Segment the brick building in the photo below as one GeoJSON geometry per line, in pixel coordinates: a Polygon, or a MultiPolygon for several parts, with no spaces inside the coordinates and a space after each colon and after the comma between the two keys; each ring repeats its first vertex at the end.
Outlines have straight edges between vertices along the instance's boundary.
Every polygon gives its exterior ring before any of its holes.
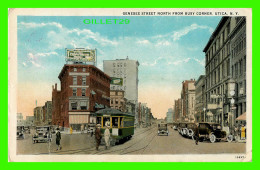
{"type": "Polygon", "coordinates": [[[75,64],[65,64],[58,77],[60,79],[61,87],[58,91],[56,83],[54,88],[53,86],[52,97],[53,106],[52,113],[52,124],[64,127],[71,127],[75,130],[79,130],[82,125],[86,127],[90,123],[95,123],[95,119],[93,115],[95,111],[108,107],[110,107],[110,84],[111,78],[103,72],[93,65],[75,64]]]}
{"type": "Polygon", "coordinates": [[[173,116],[175,116],[173,120],[177,122],[181,121],[182,113],[182,99],[180,98],[176,100],[175,99],[174,110],[175,115],[173,116]]]}
{"type": "Polygon", "coordinates": [[[123,112],[126,112],[126,99],[124,97],[124,91],[122,90],[110,90],[110,106],[111,108],[119,110],[123,112]]]}

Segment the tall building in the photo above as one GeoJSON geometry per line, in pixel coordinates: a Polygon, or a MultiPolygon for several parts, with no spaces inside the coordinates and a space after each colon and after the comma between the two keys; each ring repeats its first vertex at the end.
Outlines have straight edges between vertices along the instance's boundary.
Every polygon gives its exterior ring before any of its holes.
{"type": "MultiPolygon", "coordinates": [[[[234,21],[236,26],[235,27],[231,34],[230,38],[231,38],[230,46],[231,52],[231,76],[236,83],[236,86],[234,98],[235,99],[234,108],[234,119],[235,119],[242,114],[246,113],[246,56],[246,17],[236,17],[234,21]]],[[[237,123],[241,123],[243,122],[239,122],[237,123]]]]}
{"type": "Polygon", "coordinates": [[[85,127],[92,123],[95,123],[95,119],[94,114],[97,110],[105,108],[110,107],[110,84],[111,78],[103,72],[93,65],[75,64],[65,64],[58,77],[59,77],[61,86],[60,90],[57,89],[57,84],[53,87],[52,96],[52,101],[53,105],[52,114],[53,119],[52,122],[54,125],[58,125],[64,127],[71,127],[74,129],[79,130],[83,126],[85,127]]]}
{"type": "Polygon", "coordinates": [[[205,75],[201,75],[195,83],[195,102],[195,121],[199,122],[203,122],[205,121],[204,116],[206,107],[205,92],[205,75]]]}
{"type": "Polygon", "coordinates": [[[131,60],[127,57],[126,59],[106,60],[103,61],[103,64],[104,72],[111,77],[122,78],[123,80],[123,85],[111,85],[110,88],[112,90],[121,90],[125,91],[124,95],[127,100],[130,101],[136,105],[135,116],[136,114],[136,124],[137,122],[137,116],[138,96],[138,70],[139,62],[135,60],[131,60]]]}
{"type": "Polygon", "coordinates": [[[173,109],[171,108],[169,108],[167,113],[166,114],[166,122],[169,123],[173,123],[173,109]]]}
{"type": "Polygon", "coordinates": [[[210,38],[203,51],[205,54],[205,59],[206,63],[205,68],[206,72],[205,81],[206,87],[207,111],[212,114],[212,121],[221,123],[225,126],[230,126],[233,122],[235,118],[238,114],[234,116],[232,112],[231,101],[232,98],[235,98],[236,105],[240,105],[240,111],[237,106],[236,113],[241,113],[246,110],[241,109],[246,106],[244,94],[245,94],[245,89],[244,91],[246,76],[245,78],[246,64],[246,42],[245,23],[246,25],[245,17],[222,17],[218,25],[212,34],[210,38]],[[240,89],[235,89],[235,96],[231,93],[233,86],[235,80],[236,86],[242,87],[241,91],[243,95],[239,94],[240,89]],[[217,107],[208,109],[209,104],[214,104],[218,105],[217,107]],[[241,97],[239,99],[236,97],[241,97]]]}
{"type": "Polygon", "coordinates": [[[175,99],[174,109],[174,113],[175,113],[174,117],[174,121],[179,122],[180,122],[183,115],[182,112],[182,99],[180,98],[176,100],[175,99]]]}
{"type": "Polygon", "coordinates": [[[182,90],[181,94],[182,104],[182,116],[183,121],[194,121],[195,119],[194,115],[195,111],[195,89],[194,82],[195,84],[195,79],[190,79],[192,80],[186,80],[182,82],[182,90]]]}

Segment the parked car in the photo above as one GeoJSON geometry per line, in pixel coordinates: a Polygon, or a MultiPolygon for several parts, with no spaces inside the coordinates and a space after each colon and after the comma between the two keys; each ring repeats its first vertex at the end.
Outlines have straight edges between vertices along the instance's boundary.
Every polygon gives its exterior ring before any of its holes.
{"type": "Polygon", "coordinates": [[[24,139],[24,126],[17,126],[17,130],[16,133],[17,139],[24,139]]]}
{"type": "Polygon", "coordinates": [[[193,138],[196,127],[196,124],[194,123],[187,123],[186,126],[187,135],[189,138],[193,138]]]}
{"type": "Polygon", "coordinates": [[[167,128],[167,123],[159,123],[158,126],[158,135],[162,134],[166,134],[168,137],[169,132],[167,128]]]}
{"type": "Polygon", "coordinates": [[[181,123],[179,123],[179,128],[178,129],[179,133],[183,136],[186,136],[188,132],[187,129],[187,123],[183,122],[181,123]]]}
{"type": "Polygon", "coordinates": [[[38,126],[35,128],[36,132],[33,136],[33,138],[32,136],[33,143],[44,142],[51,142],[52,140],[51,127],[49,126],[38,126]]]}
{"type": "Polygon", "coordinates": [[[199,131],[199,138],[202,139],[206,140],[210,140],[211,143],[213,143],[217,141],[223,140],[227,140],[227,135],[226,131],[221,130],[221,125],[217,123],[212,123],[202,122],[204,123],[199,123],[199,127],[198,125],[199,131]]]}
{"type": "Polygon", "coordinates": [[[24,132],[28,134],[30,134],[30,127],[29,126],[25,126],[24,128],[24,132]]]}
{"type": "Polygon", "coordinates": [[[174,130],[178,130],[178,127],[179,123],[175,122],[173,124],[173,128],[174,130]]]}

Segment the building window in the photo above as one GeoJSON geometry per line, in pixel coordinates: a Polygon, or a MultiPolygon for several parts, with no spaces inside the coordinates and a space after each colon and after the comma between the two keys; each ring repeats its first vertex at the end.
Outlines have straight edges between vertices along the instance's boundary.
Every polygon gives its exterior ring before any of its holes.
{"type": "Polygon", "coordinates": [[[77,88],[73,88],[73,96],[77,96],[77,88]]]}
{"type": "Polygon", "coordinates": [[[77,68],[74,68],[74,72],[77,72],[77,68]]]}
{"type": "Polygon", "coordinates": [[[83,68],[83,72],[86,72],[86,68],[83,68]]]}
{"type": "Polygon", "coordinates": [[[230,23],[228,23],[227,28],[227,35],[229,35],[230,31],[230,23]]]}
{"type": "Polygon", "coordinates": [[[73,78],[73,85],[77,85],[77,77],[75,75],[73,78]]]}
{"type": "Polygon", "coordinates": [[[80,105],[81,110],[87,110],[87,102],[86,101],[82,101],[81,100],[80,105]]]}
{"type": "Polygon", "coordinates": [[[73,102],[72,104],[71,102],[71,109],[73,110],[77,110],[77,102],[73,102]]]}
{"type": "Polygon", "coordinates": [[[84,88],[82,88],[82,96],[86,96],[86,89],[84,88]]]}
{"type": "Polygon", "coordinates": [[[86,77],[82,77],[82,85],[86,85],[86,77]]]}
{"type": "Polygon", "coordinates": [[[113,67],[116,67],[116,65],[117,64],[113,63],[113,67]]]}

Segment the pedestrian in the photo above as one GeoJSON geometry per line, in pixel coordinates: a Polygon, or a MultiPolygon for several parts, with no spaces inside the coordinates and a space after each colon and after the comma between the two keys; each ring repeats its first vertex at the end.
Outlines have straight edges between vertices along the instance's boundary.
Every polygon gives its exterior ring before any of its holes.
{"type": "Polygon", "coordinates": [[[245,133],[246,129],[245,131],[245,127],[246,126],[242,125],[241,130],[241,140],[245,140],[245,133]]]}
{"type": "Polygon", "coordinates": [[[95,132],[96,148],[97,151],[101,142],[102,137],[101,134],[100,126],[102,125],[98,124],[97,124],[95,132]]]}
{"type": "Polygon", "coordinates": [[[63,149],[62,148],[60,144],[61,138],[61,134],[59,128],[57,128],[56,139],[57,150],[61,149],[59,150],[63,149]]]}
{"type": "Polygon", "coordinates": [[[194,135],[195,139],[195,144],[198,145],[199,135],[199,130],[198,123],[196,123],[194,135]]]}
{"type": "Polygon", "coordinates": [[[107,124],[104,134],[105,143],[106,145],[105,147],[107,150],[110,145],[110,132],[109,127],[107,124]]]}

